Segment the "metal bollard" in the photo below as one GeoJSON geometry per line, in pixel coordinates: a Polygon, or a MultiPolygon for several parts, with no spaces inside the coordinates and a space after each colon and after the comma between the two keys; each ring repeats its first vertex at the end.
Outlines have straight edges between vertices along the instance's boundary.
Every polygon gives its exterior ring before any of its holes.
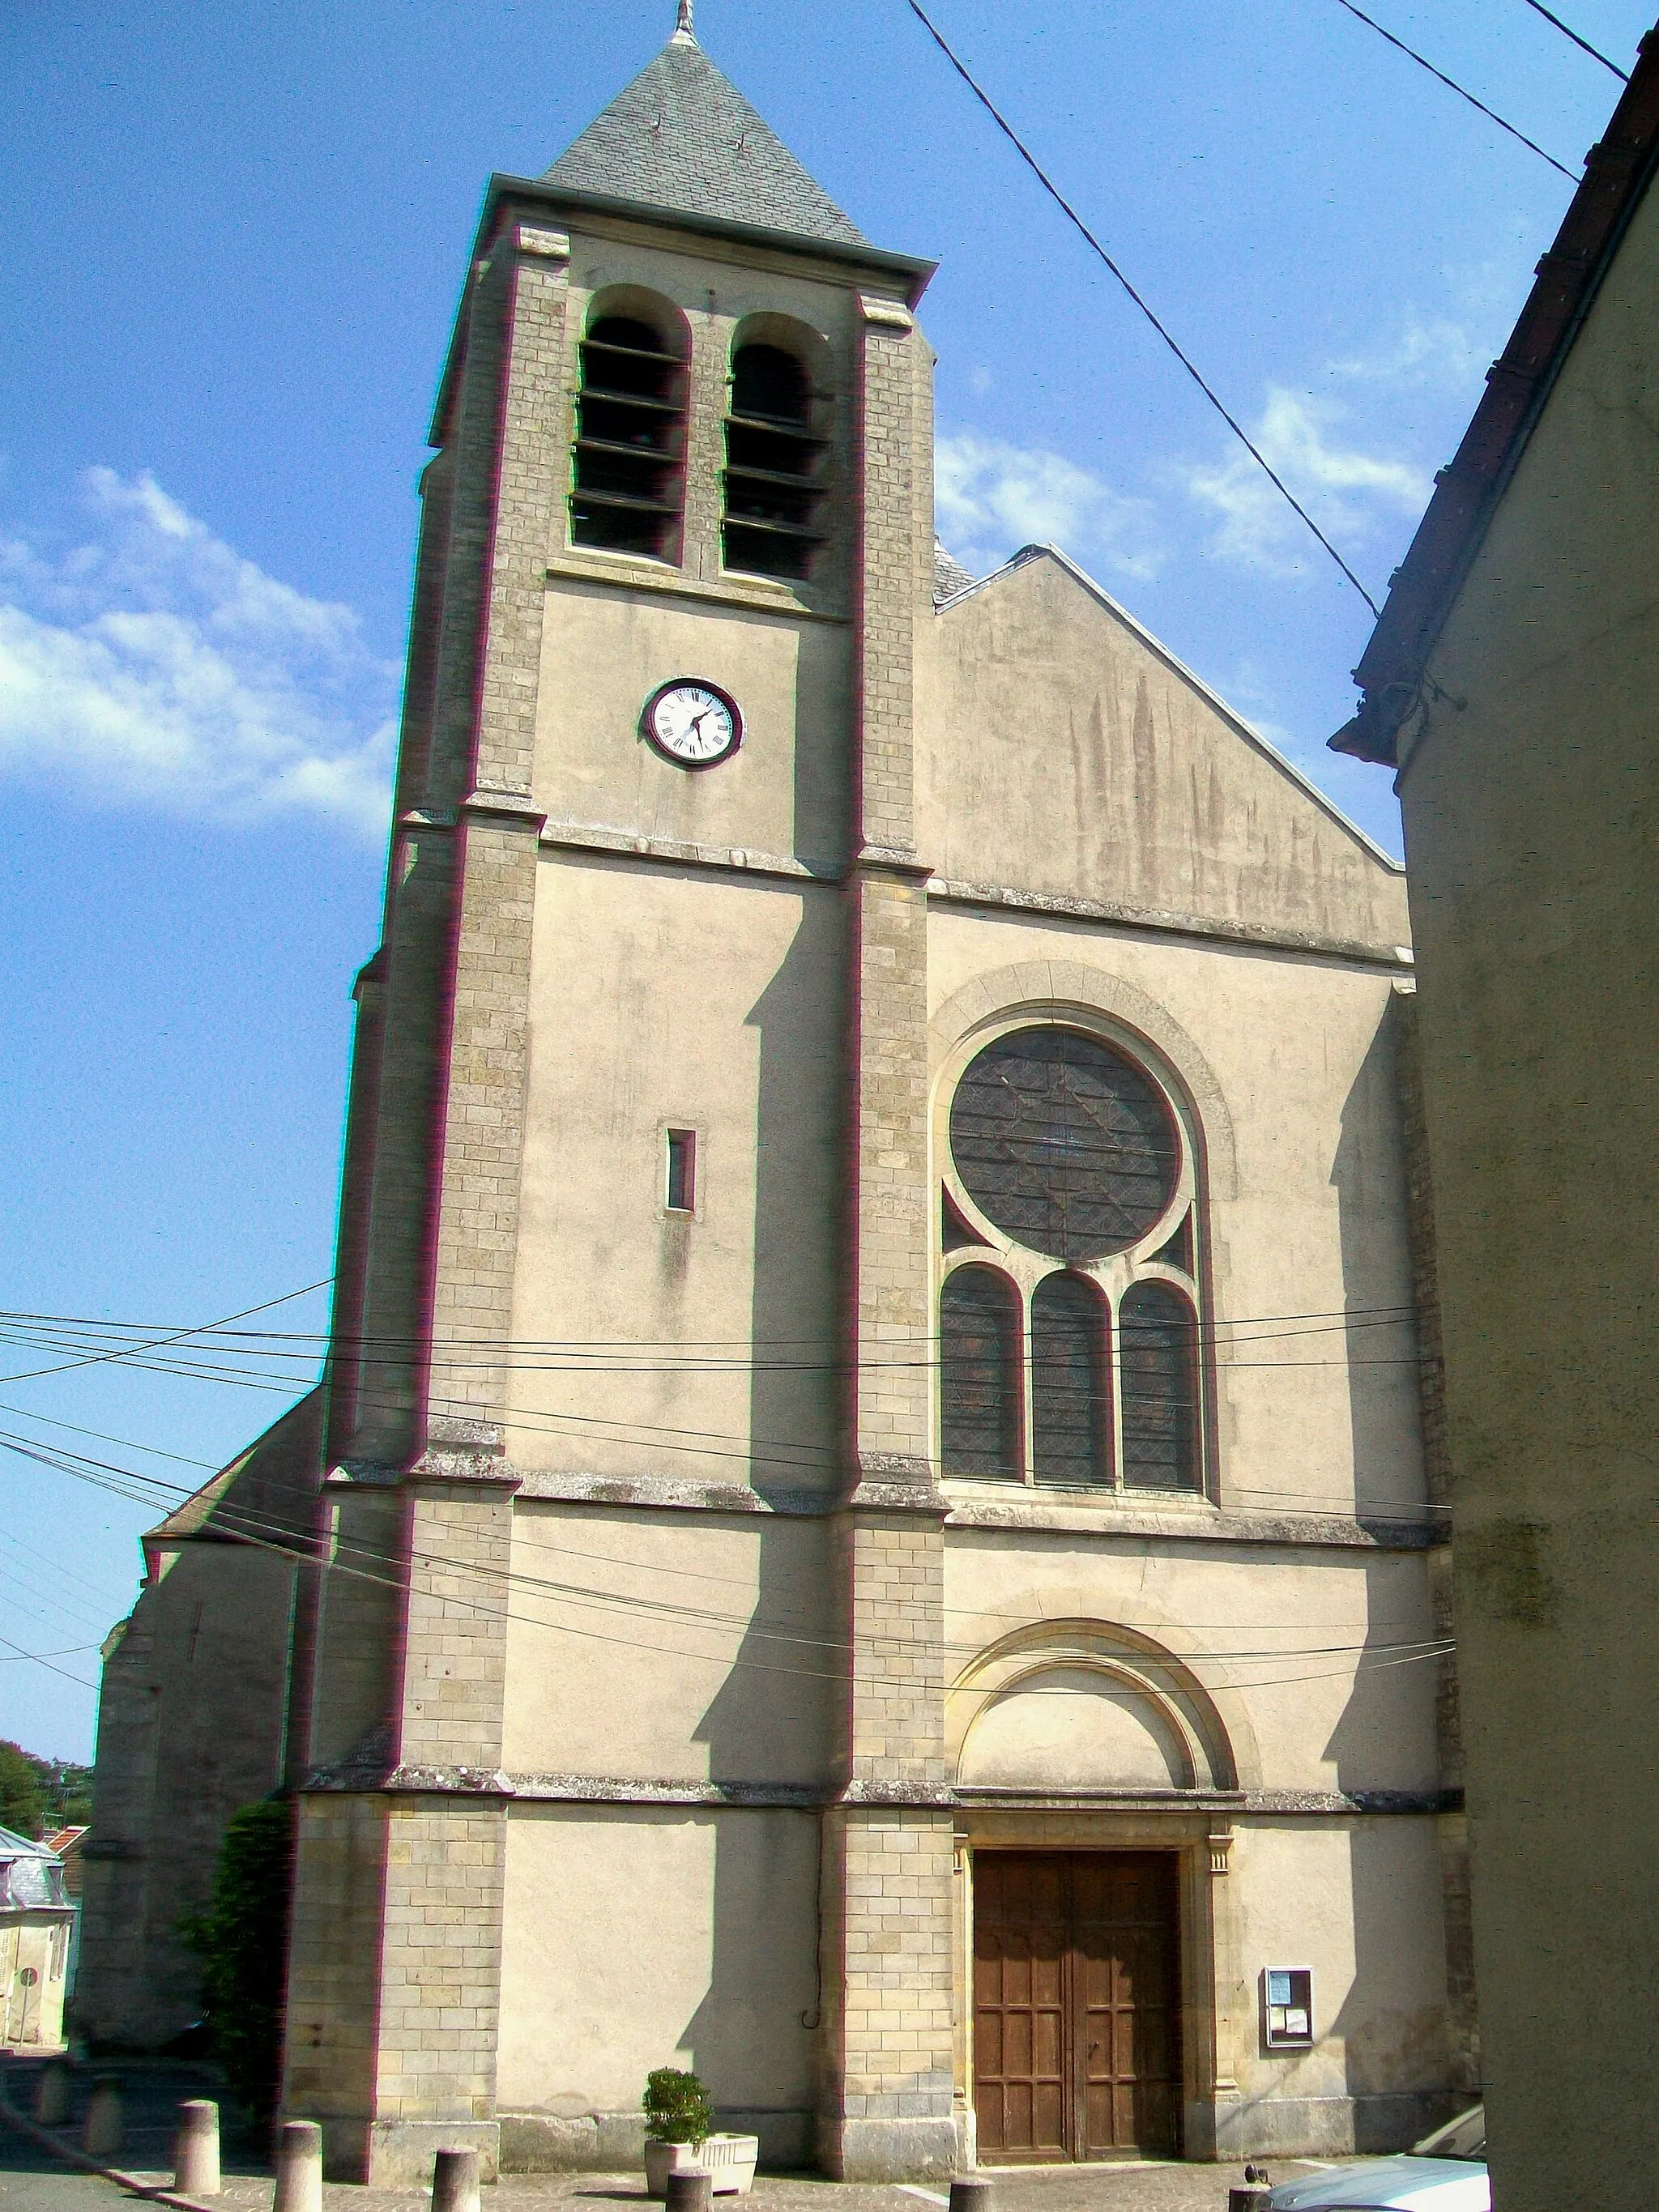
{"type": "Polygon", "coordinates": [[[707,2170],[691,2168],[671,2172],[667,2178],[665,2193],[665,2212],[712,2212],[714,2174],[707,2170]]]}
{"type": "Polygon", "coordinates": [[[480,2212],[478,2151],[473,2148],[438,2149],[435,2157],[431,2200],[432,2212],[480,2212]]]}
{"type": "Polygon", "coordinates": [[[322,2130],[318,2124],[307,2121],[289,2121],[283,2124],[279,2143],[273,2212],[322,2212],[322,2130]]]}
{"type": "Polygon", "coordinates": [[[994,2191],[991,2180],[979,2174],[952,2178],[949,2185],[949,2212],[993,2212],[994,2191]]]}
{"type": "Polygon", "coordinates": [[[43,2066],[37,2082],[34,2106],[34,2118],[39,2124],[52,2128],[64,2126],[70,2117],[70,2070],[64,2060],[48,2060],[43,2066]]]}
{"type": "Polygon", "coordinates": [[[122,2086],[118,2076],[106,2075],[94,2079],[85,2118],[82,2142],[85,2154],[96,2160],[107,2160],[120,2153],[123,2137],[122,2086]]]}
{"type": "Polygon", "coordinates": [[[218,2106],[211,2100],[192,2100],[179,2103],[174,2142],[174,2189],[178,2193],[198,2197],[220,2194],[222,2186],[218,2106]]]}

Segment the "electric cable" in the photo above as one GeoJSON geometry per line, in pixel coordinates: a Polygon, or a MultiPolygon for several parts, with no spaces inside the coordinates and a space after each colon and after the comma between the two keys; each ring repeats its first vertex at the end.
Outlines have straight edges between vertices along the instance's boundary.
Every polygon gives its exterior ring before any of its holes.
{"type": "Polygon", "coordinates": [[[84,1688],[97,1690],[99,1684],[73,1674],[52,1663],[52,1656],[30,1652],[3,1636],[0,1636],[0,1644],[19,1659],[30,1660],[46,1668],[50,1671],[84,1688]]]}
{"type": "Polygon", "coordinates": [[[1579,177],[1515,126],[1362,10],[1352,0],[1337,0],[1339,4],[1443,84],[1535,154],[1576,185],[1579,177]]]}
{"type": "Polygon", "coordinates": [[[1539,0],[1526,0],[1526,3],[1566,37],[1569,40],[1626,83],[1630,82],[1629,74],[1575,31],[1539,0]]]}
{"type": "Polygon", "coordinates": [[[916,1],[906,3],[952,67],[1053,200],[1094,252],[1271,483],[1310,532],[1376,619],[1382,618],[1379,605],[1338,550],[1282,479],[1126,274],[1057,187],[916,1]]]}
{"type": "MultiPolygon", "coordinates": [[[[807,1679],[845,1681],[848,1669],[835,1674],[744,1659],[738,1655],[686,1651],[682,1648],[608,1635],[599,1631],[513,1612],[509,1607],[468,1601],[465,1597],[429,1590],[425,1594],[441,1604],[459,1606],[464,1612],[507,1619],[555,1632],[703,1663],[750,1667],[763,1672],[800,1675],[807,1679]]],[[[314,1550],[305,1547],[285,1528],[286,1543],[257,1533],[261,1524],[252,1516],[246,1526],[228,1525],[222,1519],[214,1525],[227,1538],[404,1593],[410,1588],[404,1574],[404,1559],[369,1547],[347,1547],[360,1555],[374,1558],[399,1570],[395,1574],[382,1574],[334,1559],[319,1559],[314,1550]]],[[[1196,1660],[1223,1666],[1332,1656],[1334,1650],[1404,1652],[1412,1659],[1447,1656],[1452,1646],[1450,1638],[1437,1638],[1407,1645],[1379,1646],[1372,1643],[1345,1647],[1306,1647],[1301,1650],[1279,1649],[1260,1653],[1219,1652],[1183,1656],[1180,1663],[1190,1665],[1196,1660]]],[[[755,1629],[751,1623],[727,1616],[692,1617],[702,1609],[681,1608],[677,1625],[696,1633],[722,1633],[735,1629],[742,1635],[760,1634],[762,1640],[818,1644],[828,1648],[850,1650],[854,1647],[823,1639],[788,1637],[755,1629]]],[[[541,1578],[499,1574],[474,1562],[451,1559],[446,1554],[416,1553],[407,1565],[421,1566],[426,1572],[472,1573],[542,1590],[541,1578]]],[[[1306,1680],[1335,1679],[1366,1667],[1363,1656],[1354,1669],[1339,1668],[1328,1674],[1286,1676],[1268,1683],[1245,1680],[1234,1682],[1239,1687],[1278,1686],[1306,1680]]],[[[872,1640],[896,1650],[926,1648],[908,1638],[882,1638],[872,1640]]],[[[551,1602],[571,1602],[558,1585],[548,1591],[551,1602]]],[[[886,1680],[884,1675],[858,1675],[854,1669],[854,1680],[886,1680]]],[[[53,1460],[46,1454],[25,1453],[52,1465],[53,1460]]],[[[60,1470],[75,1476],[80,1470],[65,1464],[60,1470]]],[[[978,1648],[959,1644],[944,1648],[966,1650],[978,1648]]],[[[1372,1664],[1403,1663],[1392,1657],[1372,1664]]],[[[139,1478],[164,1488],[158,1478],[139,1478]]],[[[7,1441],[5,1449],[16,1449],[15,1444],[7,1441]]]]}
{"type": "MultiPolygon", "coordinates": [[[[100,1648],[96,1643],[76,1647],[68,1647],[47,1653],[34,1653],[14,1647],[0,1656],[0,1664],[18,1663],[25,1660],[45,1665],[55,1658],[77,1655],[100,1648]]],[[[81,1678],[68,1677],[74,1680],[81,1678]]],[[[88,1683],[88,1687],[96,1686],[88,1683]]]]}
{"type": "MultiPolygon", "coordinates": [[[[331,1276],[299,1290],[229,1315],[211,1326],[220,1327],[289,1303],[325,1286],[332,1281],[331,1276]]],[[[39,1370],[27,1373],[0,1377],[0,1383],[8,1386],[18,1381],[38,1379],[41,1376],[67,1371],[72,1368],[100,1364],[100,1358],[95,1357],[68,1362],[64,1367],[39,1370]]],[[[176,1341],[200,1333],[200,1329],[186,1329],[175,1332],[173,1336],[158,1338],[153,1346],[142,1348],[158,1349],[169,1341],[176,1341]]]]}

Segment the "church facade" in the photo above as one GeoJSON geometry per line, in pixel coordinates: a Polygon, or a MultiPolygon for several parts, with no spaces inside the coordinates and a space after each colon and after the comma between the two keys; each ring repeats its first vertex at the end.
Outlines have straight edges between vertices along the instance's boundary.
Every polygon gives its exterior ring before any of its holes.
{"type": "MultiPolygon", "coordinates": [[[[440,396],[424,497],[383,946],[361,978],[331,1358],[315,1409],[317,1521],[299,1535],[273,1783],[291,1784],[298,1820],[283,2110],[320,2120],[337,2172],[409,2180],[457,2142],[509,2168],[634,2163],[647,2070],[685,2064],[769,2160],[872,2179],[1048,2160],[1398,2147],[1473,2086],[1455,1729],[1437,1520],[1431,1287],[1413,1129],[1411,963],[1401,872],[1061,552],[1032,547],[978,581],[935,550],[929,349],[915,318],[930,265],[869,246],[714,68],[687,26],[543,179],[493,180],[440,396]]],[[[169,1584],[155,1571],[106,1694],[134,1709],[169,1584]]],[[[170,1546],[233,1539],[258,1446],[170,1546]]],[[[88,1877],[137,1881],[138,1846],[88,1877]]]]}

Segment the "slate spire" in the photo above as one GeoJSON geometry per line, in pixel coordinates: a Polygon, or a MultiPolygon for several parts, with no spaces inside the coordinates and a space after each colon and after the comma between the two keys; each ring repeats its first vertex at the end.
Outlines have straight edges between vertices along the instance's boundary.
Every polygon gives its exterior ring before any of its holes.
{"type": "Polygon", "coordinates": [[[678,26],[667,45],[554,163],[544,181],[559,187],[844,245],[869,244],[701,49],[693,33],[691,0],[679,0],[678,26]]]}

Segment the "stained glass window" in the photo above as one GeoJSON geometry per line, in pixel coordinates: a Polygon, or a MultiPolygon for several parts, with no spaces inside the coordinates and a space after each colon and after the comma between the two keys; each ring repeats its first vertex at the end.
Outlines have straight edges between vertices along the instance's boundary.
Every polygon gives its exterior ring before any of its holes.
{"type": "Polygon", "coordinates": [[[1166,1103],[1149,1078],[1123,1054],[1096,1038],[1057,1025],[1018,1030],[996,1040],[974,1058],[957,1086],[951,1115],[951,1149],[956,1169],[970,1196],[995,1226],[1035,1251],[1072,1262],[1087,1262],[1130,1246],[1157,1222],[1174,1195],[1179,1168],[1179,1142],[1166,1103]]]}
{"type": "Polygon", "coordinates": [[[1051,1275],[1038,1285],[1031,1302],[1032,1411],[1034,1476],[1036,1482],[1077,1486],[1110,1480],[1107,1359],[1108,1322],[1105,1301],[1092,1285],[1075,1276],[1051,1275]]]}
{"type": "Polygon", "coordinates": [[[974,1266],[957,1268],[946,1279],[940,1301],[942,1441],[945,1472],[954,1476],[1018,1480],[1021,1472],[1018,1325],[1017,1297],[1011,1283],[989,1269],[974,1266]]]}
{"type": "Polygon", "coordinates": [[[1122,1480],[1125,1487],[1169,1490],[1200,1487],[1197,1329],[1191,1307],[1170,1285],[1151,1279],[1133,1285],[1121,1301],[1120,1324],[1122,1480]]]}

